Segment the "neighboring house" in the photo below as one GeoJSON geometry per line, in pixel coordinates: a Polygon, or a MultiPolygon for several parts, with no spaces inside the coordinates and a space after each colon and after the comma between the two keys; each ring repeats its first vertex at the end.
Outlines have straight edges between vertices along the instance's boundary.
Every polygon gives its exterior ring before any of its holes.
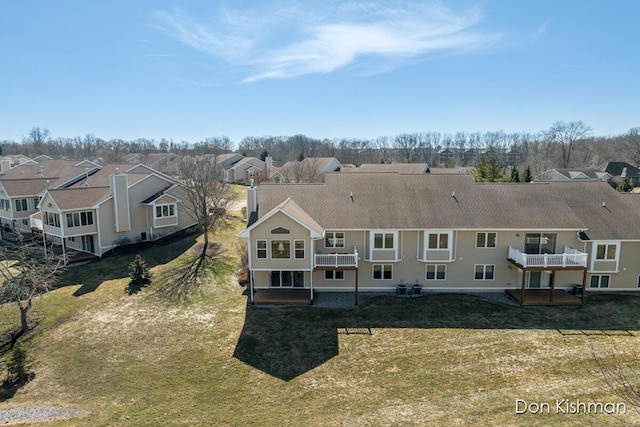
{"type": "Polygon", "coordinates": [[[364,172],[389,172],[415,174],[425,174],[430,172],[429,166],[425,163],[401,163],[379,164],[377,163],[367,164],[362,163],[359,167],[351,168],[343,168],[341,172],[353,173],[364,172]]]}
{"type": "Polygon", "coordinates": [[[233,163],[224,166],[223,180],[227,182],[249,184],[253,180],[259,181],[265,178],[266,163],[258,158],[252,157],[244,157],[233,163]]]}
{"type": "Polygon", "coordinates": [[[417,284],[427,291],[507,291],[522,304],[579,304],[584,301],[565,292],[580,283],[591,291],[600,289],[638,291],[640,284],[640,221],[636,220],[640,207],[640,195],[618,193],[605,182],[529,183],[475,183],[468,175],[434,175],[333,173],[326,175],[324,184],[268,185],[248,189],[248,227],[238,235],[248,240],[251,300],[258,291],[300,290],[312,302],[315,291],[395,291],[399,284],[417,284]],[[569,300],[559,301],[558,291],[569,300]]]}
{"type": "Polygon", "coordinates": [[[157,239],[190,227],[196,223],[187,213],[181,195],[186,189],[172,178],[144,165],[113,164],[104,166],[98,171],[82,180],[63,188],[51,188],[45,191],[40,204],[40,212],[31,216],[33,227],[42,231],[46,248],[55,245],[61,246],[63,255],[73,251],[83,252],[100,257],[117,246],[132,243],[157,239]]]}
{"type": "Polygon", "coordinates": [[[269,176],[272,182],[277,183],[306,183],[323,182],[325,173],[340,171],[342,166],[338,160],[332,157],[308,157],[300,161],[290,161],[278,168],[273,168],[269,176]]]}
{"type": "Polygon", "coordinates": [[[47,189],[64,188],[69,187],[80,180],[97,172],[101,166],[90,161],[52,160],[45,160],[38,164],[29,162],[12,168],[0,174],[0,222],[3,227],[13,229],[22,232],[30,232],[31,228],[29,220],[30,215],[38,211],[37,206],[40,199],[47,189]]]}
{"type": "Polygon", "coordinates": [[[552,169],[543,173],[540,181],[603,181],[610,182],[612,179],[611,175],[606,172],[598,171],[594,169],[552,169]]]}
{"type": "Polygon", "coordinates": [[[606,165],[605,172],[612,176],[613,181],[617,184],[621,182],[625,178],[627,178],[630,184],[634,187],[638,187],[640,184],[640,169],[637,168],[625,162],[610,162],[606,165]]]}

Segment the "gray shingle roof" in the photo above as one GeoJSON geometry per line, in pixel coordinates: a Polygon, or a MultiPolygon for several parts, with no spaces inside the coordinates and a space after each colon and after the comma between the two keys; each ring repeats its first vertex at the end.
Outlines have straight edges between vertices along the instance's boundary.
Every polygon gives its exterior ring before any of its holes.
{"type": "Polygon", "coordinates": [[[517,184],[493,183],[484,184],[476,183],[467,175],[412,175],[369,173],[347,174],[328,174],[324,184],[264,185],[259,186],[259,218],[290,197],[306,213],[325,229],[489,229],[586,230],[590,239],[640,239],[640,223],[631,213],[640,212],[640,195],[618,193],[605,182],[548,183],[517,184]],[[601,208],[604,200],[608,209],[601,208]]]}

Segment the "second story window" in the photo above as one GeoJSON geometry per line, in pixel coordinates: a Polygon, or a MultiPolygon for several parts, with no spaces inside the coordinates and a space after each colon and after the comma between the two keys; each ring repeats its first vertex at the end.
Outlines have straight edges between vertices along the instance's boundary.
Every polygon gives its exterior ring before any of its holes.
{"type": "Polygon", "coordinates": [[[383,233],[374,233],[374,246],[373,244],[374,249],[395,249],[394,243],[395,239],[394,238],[396,234],[392,232],[388,233],[381,232],[383,233]]]}
{"type": "Polygon", "coordinates": [[[47,225],[58,228],[60,227],[60,216],[58,213],[48,212],[43,212],[43,217],[45,225],[47,225]]]}
{"type": "Polygon", "coordinates": [[[175,216],[175,204],[169,204],[165,205],[156,205],[155,216],[157,218],[171,217],[175,216]]]}
{"type": "Polygon", "coordinates": [[[16,199],[15,201],[16,211],[27,211],[28,209],[28,203],[27,199],[16,199]]]}
{"type": "Polygon", "coordinates": [[[449,249],[449,233],[430,233],[428,236],[428,249],[449,249]]]}
{"type": "Polygon", "coordinates": [[[0,209],[6,210],[10,210],[11,208],[10,200],[8,199],[0,199],[0,209]]]}
{"type": "Polygon", "coordinates": [[[345,248],[345,232],[325,232],[325,248],[345,248]]]}
{"type": "Polygon", "coordinates": [[[290,259],[290,240],[271,240],[271,257],[274,259],[290,259]]]}
{"type": "Polygon", "coordinates": [[[93,220],[93,212],[89,211],[85,212],[66,213],[67,227],[77,227],[82,226],[93,225],[94,221],[93,220]]]}
{"type": "Polygon", "coordinates": [[[496,248],[497,234],[494,232],[477,232],[476,235],[476,248],[496,248]]]}

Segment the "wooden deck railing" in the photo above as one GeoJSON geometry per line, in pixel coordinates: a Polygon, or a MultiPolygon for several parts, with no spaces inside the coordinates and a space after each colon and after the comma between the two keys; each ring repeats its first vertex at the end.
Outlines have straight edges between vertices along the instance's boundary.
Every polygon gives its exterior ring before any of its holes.
{"type": "Polygon", "coordinates": [[[343,267],[358,267],[358,254],[357,249],[358,248],[354,247],[354,253],[323,254],[315,254],[315,267],[332,267],[336,268],[343,267]]]}
{"type": "Polygon", "coordinates": [[[587,267],[587,254],[566,246],[564,248],[564,252],[560,254],[527,254],[522,252],[517,249],[510,246],[509,249],[509,258],[525,268],[530,267],[574,267],[576,266],[587,267]]]}

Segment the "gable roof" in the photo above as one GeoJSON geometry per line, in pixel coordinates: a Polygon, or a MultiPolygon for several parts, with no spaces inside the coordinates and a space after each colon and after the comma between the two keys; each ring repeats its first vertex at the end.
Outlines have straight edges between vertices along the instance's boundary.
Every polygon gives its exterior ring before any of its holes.
{"type": "MultiPolygon", "coordinates": [[[[79,162],[76,160],[63,160],[53,159],[51,160],[46,160],[38,164],[33,164],[19,165],[7,171],[0,176],[0,181],[34,179],[44,179],[49,181],[50,188],[54,188],[66,184],[87,173],[87,167],[90,174],[101,167],[93,162],[79,162]]],[[[47,188],[44,185],[40,191],[43,191],[47,188]]]]}
{"type": "Polygon", "coordinates": [[[48,190],[48,194],[54,201],[60,210],[90,209],[99,202],[110,195],[110,187],[90,187],[88,188],[76,188],[56,189],[48,190]]]}
{"type": "Polygon", "coordinates": [[[32,196],[36,196],[42,193],[47,188],[47,179],[25,179],[23,180],[2,180],[0,183],[9,197],[32,196]]]}
{"type": "Polygon", "coordinates": [[[640,169],[637,168],[625,162],[609,162],[606,166],[605,171],[613,176],[622,176],[623,172],[627,172],[625,176],[630,177],[635,177],[640,176],[640,169]]]}
{"type": "Polygon", "coordinates": [[[310,231],[312,238],[320,238],[323,234],[323,228],[307,213],[296,203],[290,198],[288,198],[276,206],[267,213],[259,220],[253,223],[238,235],[241,237],[248,237],[251,230],[266,220],[279,212],[283,213],[310,231]]]}

